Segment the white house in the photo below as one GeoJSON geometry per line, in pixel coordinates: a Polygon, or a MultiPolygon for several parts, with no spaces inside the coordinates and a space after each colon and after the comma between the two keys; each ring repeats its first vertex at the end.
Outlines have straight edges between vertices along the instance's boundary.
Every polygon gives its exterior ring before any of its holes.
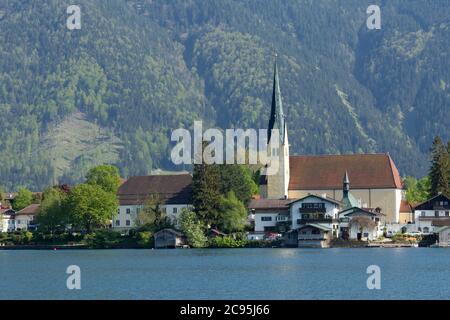
{"type": "Polygon", "coordinates": [[[183,208],[187,208],[192,206],[192,176],[188,174],[173,174],[169,175],[162,175],[140,176],[133,177],[124,182],[119,188],[117,195],[119,202],[119,206],[117,214],[112,217],[112,228],[119,230],[127,230],[136,227],[136,220],[146,201],[152,196],[160,199],[162,209],[166,214],[176,225],[178,216],[183,208]]]}
{"type": "Polygon", "coordinates": [[[0,232],[10,232],[15,231],[15,212],[13,209],[9,208],[1,208],[0,206],[0,232]]]}
{"type": "Polygon", "coordinates": [[[290,215],[289,204],[294,200],[286,199],[252,199],[249,204],[248,207],[250,211],[250,220],[253,225],[254,223],[254,233],[251,234],[250,239],[255,240],[263,239],[265,233],[272,232],[284,232],[289,230],[292,221],[290,215]]]}
{"type": "Polygon", "coordinates": [[[40,205],[38,204],[32,204],[15,213],[15,230],[34,230],[36,227],[36,217],[39,211],[40,205]]]}
{"type": "Polygon", "coordinates": [[[414,218],[415,222],[413,226],[415,230],[420,232],[427,233],[425,234],[434,232],[434,229],[440,227],[444,226],[449,225],[450,221],[450,198],[442,194],[439,194],[418,205],[414,209],[414,218]]]}
{"type": "Polygon", "coordinates": [[[342,203],[327,197],[325,195],[321,196],[315,195],[310,195],[291,202],[290,205],[291,229],[294,230],[309,224],[315,224],[331,230],[331,236],[335,238],[339,237],[339,227],[338,214],[341,204],[342,203]]]}
{"type": "Polygon", "coordinates": [[[376,210],[366,209],[355,207],[342,210],[339,214],[340,228],[341,234],[344,239],[373,241],[382,236],[384,231],[385,215],[376,210]]]}

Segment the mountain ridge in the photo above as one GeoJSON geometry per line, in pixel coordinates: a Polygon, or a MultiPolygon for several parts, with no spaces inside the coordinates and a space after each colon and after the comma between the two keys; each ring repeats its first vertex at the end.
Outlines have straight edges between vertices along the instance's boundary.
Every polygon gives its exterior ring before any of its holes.
{"type": "MultiPolygon", "coordinates": [[[[59,151],[50,148],[39,149],[39,144],[55,125],[74,114],[83,113],[92,124],[111,132],[122,144],[117,156],[108,160],[119,166],[122,176],[145,175],[158,168],[169,170],[188,169],[174,166],[170,160],[170,132],[180,127],[191,128],[194,120],[204,120],[204,127],[233,128],[266,128],[268,123],[274,51],[279,55],[281,92],[288,117],[288,129],[292,154],[390,153],[402,175],[424,176],[428,167],[428,149],[435,134],[450,141],[448,109],[450,105],[449,27],[450,5],[443,1],[428,2],[399,0],[386,2],[374,1],[381,6],[383,29],[374,31],[365,27],[366,9],[373,1],[286,1],[268,0],[257,2],[238,0],[210,1],[129,1],[113,0],[108,2],[79,0],[82,11],[82,30],[69,31],[65,27],[67,0],[49,0],[38,5],[32,1],[13,0],[0,5],[0,110],[4,119],[0,136],[0,184],[13,190],[23,185],[37,190],[55,182],[74,183],[80,180],[80,173],[96,163],[94,158],[72,164],[64,170],[56,169],[50,160],[59,151]]],[[[74,158],[82,156],[82,150],[74,158]]]]}

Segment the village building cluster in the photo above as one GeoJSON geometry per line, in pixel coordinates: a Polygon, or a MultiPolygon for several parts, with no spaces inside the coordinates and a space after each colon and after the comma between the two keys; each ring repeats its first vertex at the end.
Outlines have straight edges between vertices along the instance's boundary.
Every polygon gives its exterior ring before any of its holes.
{"type": "MultiPolygon", "coordinates": [[[[421,234],[438,233],[441,245],[449,245],[450,237],[450,199],[441,193],[414,207],[405,200],[402,182],[399,172],[389,154],[315,155],[289,156],[288,131],[282,104],[277,68],[275,63],[273,94],[268,133],[268,146],[271,138],[270,133],[272,129],[279,129],[279,149],[271,150],[273,156],[279,158],[279,170],[275,175],[262,176],[260,183],[260,195],[254,197],[248,205],[249,220],[254,230],[247,235],[249,239],[258,240],[281,237],[285,240],[286,245],[298,247],[327,247],[333,239],[354,240],[373,240],[399,232],[405,232],[421,234]]],[[[141,176],[132,177],[121,184],[117,193],[119,207],[116,214],[112,213],[111,227],[116,230],[125,232],[136,227],[136,220],[146,201],[152,195],[158,196],[162,204],[162,209],[176,225],[179,214],[185,208],[192,208],[192,177],[188,172],[178,174],[141,176]]],[[[0,204],[0,231],[34,230],[36,226],[36,216],[39,211],[39,205],[33,204],[17,212],[12,209],[11,204],[14,200],[14,194],[7,194],[5,202],[0,204]]],[[[182,235],[172,230],[165,230],[157,236],[166,239],[169,235],[179,239],[182,235]]]]}

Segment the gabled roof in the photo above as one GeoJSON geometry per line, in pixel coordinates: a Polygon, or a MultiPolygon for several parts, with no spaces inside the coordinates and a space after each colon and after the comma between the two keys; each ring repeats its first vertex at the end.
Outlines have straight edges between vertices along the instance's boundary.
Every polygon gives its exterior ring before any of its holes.
{"type": "Polygon", "coordinates": [[[380,212],[372,211],[370,211],[370,210],[357,207],[353,207],[339,212],[339,216],[343,215],[344,216],[362,215],[371,216],[371,217],[376,216],[381,216],[385,215],[380,212]]]}
{"type": "Polygon", "coordinates": [[[322,225],[318,224],[310,223],[312,224],[307,224],[298,228],[298,230],[305,229],[303,228],[311,227],[319,229],[325,231],[331,231],[331,228],[326,227],[322,225]]]}
{"type": "Polygon", "coordinates": [[[250,209],[256,209],[254,210],[263,209],[275,209],[286,210],[289,208],[289,204],[296,200],[292,199],[266,199],[262,198],[264,199],[252,199],[249,204],[248,207],[250,209]]]}
{"type": "Polygon", "coordinates": [[[441,207],[439,206],[440,209],[449,209],[450,207],[450,198],[443,194],[439,194],[421,203],[417,204],[414,208],[414,210],[432,210],[436,207],[433,205],[433,201],[447,201],[447,206],[441,207]]]}
{"type": "Polygon", "coordinates": [[[39,211],[40,205],[41,204],[32,204],[28,206],[17,212],[16,215],[37,215],[39,211]]]}
{"type": "Polygon", "coordinates": [[[0,209],[0,214],[7,215],[15,215],[16,212],[14,212],[16,211],[10,208],[2,208],[4,209],[0,209]]]}
{"type": "Polygon", "coordinates": [[[342,205],[342,202],[336,200],[331,198],[327,197],[326,198],[318,195],[312,194],[310,194],[302,198],[291,201],[291,203],[290,204],[305,200],[306,199],[312,197],[325,201],[332,203],[336,205],[342,205]]]}
{"type": "Polygon", "coordinates": [[[159,195],[165,204],[192,204],[192,177],[188,174],[179,174],[177,175],[164,175],[138,176],[130,178],[119,187],[117,194],[120,205],[134,205],[143,204],[150,195],[159,195]]]}
{"type": "Polygon", "coordinates": [[[402,183],[400,175],[394,163],[389,154],[354,154],[352,155],[327,155],[305,156],[290,156],[290,177],[289,190],[313,190],[342,189],[342,174],[347,171],[351,179],[351,189],[374,189],[391,188],[402,189],[402,183]]]}

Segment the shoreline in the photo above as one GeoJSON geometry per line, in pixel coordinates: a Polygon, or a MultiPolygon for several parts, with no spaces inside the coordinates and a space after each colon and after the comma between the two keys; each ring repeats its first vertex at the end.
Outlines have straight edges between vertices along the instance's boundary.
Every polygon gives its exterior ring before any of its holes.
{"type": "MultiPolygon", "coordinates": [[[[431,246],[420,246],[416,244],[399,243],[395,244],[384,244],[374,243],[376,244],[346,245],[339,245],[326,248],[313,248],[315,247],[308,248],[280,246],[274,247],[250,247],[228,248],[209,247],[201,248],[160,248],[136,246],[137,245],[124,246],[94,247],[85,244],[75,245],[10,245],[0,246],[0,250],[10,251],[13,250],[81,250],[110,250],[131,249],[142,250],[181,249],[339,249],[350,249],[373,248],[393,249],[394,248],[436,248],[431,246]]],[[[442,246],[441,246],[438,248],[447,248],[442,246]]]]}

